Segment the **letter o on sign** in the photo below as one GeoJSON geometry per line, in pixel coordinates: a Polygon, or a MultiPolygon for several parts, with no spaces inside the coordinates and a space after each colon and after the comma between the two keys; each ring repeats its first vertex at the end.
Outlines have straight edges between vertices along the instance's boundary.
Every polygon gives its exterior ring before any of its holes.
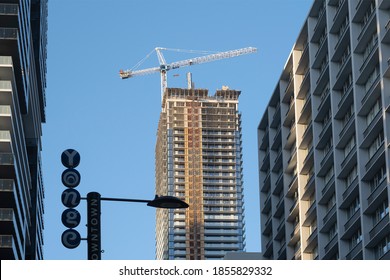
{"type": "Polygon", "coordinates": [[[81,242],[81,238],[80,233],[73,229],[69,229],[64,231],[61,237],[62,244],[67,248],[69,249],[73,249],[79,246],[80,242],[81,242]]]}
{"type": "Polygon", "coordinates": [[[62,182],[66,187],[73,188],[77,187],[79,184],[81,179],[81,175],[80,174],[77,170],[72,168],[69,168],[64,171],[63,172],[61,178],[62,182]]]}

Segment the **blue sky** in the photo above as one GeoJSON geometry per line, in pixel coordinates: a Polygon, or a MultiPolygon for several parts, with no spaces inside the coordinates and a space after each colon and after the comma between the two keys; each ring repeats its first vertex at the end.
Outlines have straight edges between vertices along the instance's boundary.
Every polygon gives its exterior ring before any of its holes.
{"type": "MultiPolygon", "coordinates": [[[[283,67],[312,4],[312,0],[167,0],[163,1],[141,0],[49,0],[48,64],[46,102],[47,123],[43,125],[43,149],[42,154],[45,190],[45,208],[44,253],[45,259],[87,259],[87,246],[84,240],[77,249],[67,249],[61,244],[60,237],[65,228],[61,222],[61,214],[65,208],[59,199],[64,188],[59,177],[64,169],[60,160],[61,152],[68,148],[74,148],[81,153],[81,162],[78,168],[82,178],[78,190],[84,198],[88,192],[95,191],[100,192],[102,196],[147,199],[154,198],[154,153],[157,127],[161,105],[160,92],[160,75],[156,74],[121,80],[118,74],[119,69],[129,69],[156,47],[162,47],[195,50],[226,51],[250,46],[259,48],[257,53],[184,68],[168,72],[168,87],[186,87],[186,72],[192,72],[195,87],[209,89],[210,94],[224,85],[242,91],[239,108],[242,114],[242,120],[247,252],[260,252],[260,225],[258,179],[257,136],[257,126],[279,78],[283,67]]],[[[155,209],[138,203],[102,202],[102,259],[126,259],[133,260],[154,259],[155,245],[155,209]]],[[[82,202],[77,208],[83,217],[81,223],[76,229],[86,238],[86,203],[82,202]]],[[[165,52],[167,63],[199,55],[165,52]]],[[[157,56],[153,53],[141,68],[158,66],[157,56]]]]}

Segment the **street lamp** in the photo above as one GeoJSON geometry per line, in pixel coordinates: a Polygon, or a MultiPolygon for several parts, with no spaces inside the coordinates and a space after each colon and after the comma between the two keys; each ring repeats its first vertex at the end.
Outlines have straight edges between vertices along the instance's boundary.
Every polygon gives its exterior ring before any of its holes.
{"type": "Polygon", "coordinates": [[[134,202],[147,203],[147,206],[149,206],[157,208],[178,209],[179,208],[188,208],[189,206],[187,203],[180,199],[176,197],[172,196],[160,196],[156,195],[154,199],[152,200],[131,199],[117,198],[107,198],[101,197],[100,200],[111,201],[130,202],[134,202]]]}
{"type": "Polygon", "coordinates": [[[135,202],[141,203],[145,203],[149,206],[157,208],[174,209],[183,208],[187,208],[190,206],[185,202],[177,197],[171,196],[157,196],[152,200],[131,199],[121,198],[111,198],[103,197],[97,192],[91,192],[87,194],[87,214],[88,220],[87,224],[88,232],[87,240],[88,244],[88,260],[101,260],[101,220],[100,222],[101,214],[101,201],[135,202]]]}

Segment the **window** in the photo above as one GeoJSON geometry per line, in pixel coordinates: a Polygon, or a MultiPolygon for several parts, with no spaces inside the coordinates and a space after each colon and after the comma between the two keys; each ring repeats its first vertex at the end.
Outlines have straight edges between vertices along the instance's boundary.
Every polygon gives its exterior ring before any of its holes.
{"type": "Polygon", "coordinates": [[[349,43],[343,54],[340,60],[340,67],[346,62],[350,55],[350,48],[349,43]]]}
{"type": "Polygon", "coordinates": [[[368,79],[365,85],[365,92],[367,93],[371,88],[371,87],[377,79],[379,77],[380,73],[379,69],[379,65],[377,65],[373,71],[368,78],[368,79]]]}
{"type": "Polygon", "coordinates": [[[351,138],[347,144],[344,149],[344,158],[346,158],[354,147],[355,147],[356,142],[355,137],[355,133],[351,138]]]}
{"type": "Polygon", "coordinates": [[[373,191],[375,190],[377,186],[379,186],[382,181],[386,178],[386,172],[385,165],[383,165],[380,169],[374,176],[372,180],[370,182],[371,191],[373,191]]]}
{"type": "Polygon", "coordinates": [[[372,37],[368,44],[367,45],[363,54],[363,59],[364,63],[371,53],[377,44],[378,42],[378,37],[376,32],[375,32],[372,37]]]}
{"type": "Polygon", "coordinates": [[[327,204],[327,210],[329,211],[334,206],[336,202],[336,197],[334,192],[332,196],[328,201],[327,204]]]}
{"type": "Polygon", "coordinates": [[[361,230],[359,227],[358,231],[355,232],[352,236],[349,243],[350,250],[352,250],[356,245],[362,241],[362,235],[361,230]]]}
{"type": "Polygon", "coordinates": [[[353,103],[348,109],[345,114],[342,121],[343,128],[344,128],[346,124],[347,124],[351,117],[354,113],[353,103]]]}
{"type": "Polygon", "coordinates": [[[373,223],[374,221],[374,226],[387,215],[389,214],[389,206],[387,198],[376,210],[374,216],[373,223]]]}
{"type": "Polygon", "coordinates": [[[313,260],[317,258],[318,256],[318,246],[317,246],[313,249],[312,254],[312,258],[313,260]]]}
{"type": "Polygon", "coordinates": [[[329,107],[329,109],[325,116],[324,117],[323,122],[322,120],[323,129],[327,124],[328,122],[331,118],[331,110],[329,107]]]}
{"type": "Polygon", "coordinates": [[[385,254],[389,251],[390,251],[390,235],[387,235],[375,248],[375,253],[376,259],[379,259],[385,254]]]}
{"type": "Polygon", "coordinates": [[[333,165],[328,171],[324,177],[324,183],[327,184],[332,178],[334,174],[334,170],[333,165]]]}
{"type": "Polygon", "coordinates": [[[350,73],[349,74],[346,80],[343,85],[342,90],[343,94],[345,94],[349,89],[352,85],[353,80],[352,77],[352,72],[350,73]]]}
{"type": "Polygon", "coordinates": [[[373,106],[370,110],[366,117],[366,121],[367,127],[370,124],[377,114],[381,109],[381,100],[379,97],[373,106]]]}
{"type": "Polygon", "coordinates": [[[325,146],[323,150],[323,156],[325,157],[332,148],[333,142],[332,144],[333,140],[332,142],[332,137],[330,137],[328,141],[327,141],[325,146]]]}
{"type": "Polygon", "coordinates": [[[350,205],[347,211],[347,219],[350,219],[360,208],[360,202],[359,197],[358,195],[355,199],[350,205]]]}
{"type": "Polygon", "coordinates": [[[328,233],[328,239],[329,241],[332,240],[333,237],[336,236],[337,232],[337,223],[335,223],[330,229],[328,233]]]}
{"type": "Polygon", "coordinates": [[[355,165],[354,167],[349,173],[346,178],[346,186],[348,187],[355,179],[358,175],[357,174],[357,166],[355,165]]]}
{"type": "Polygon", "coordinates": [[[312,221],[309,227],[309,235],[313,234],[313,233],[317,228],[317,220],[316,219],[312,221]]]}
{"type": "Polygon", "coordinates": [[[368,150],[369,158],[371,159],[373,155],[374,155],[384,142],[384,134],[383,129],[378,135],[374,141],[373,141],[368,150]]]}
{"type": "Polygon", "coordinates": [[[347,16],[344,21],[340,27],[338,34],[338,35],[339,40],[341,36],[344,32],[348,26],[349,22],[349,17],[347,16]]]}

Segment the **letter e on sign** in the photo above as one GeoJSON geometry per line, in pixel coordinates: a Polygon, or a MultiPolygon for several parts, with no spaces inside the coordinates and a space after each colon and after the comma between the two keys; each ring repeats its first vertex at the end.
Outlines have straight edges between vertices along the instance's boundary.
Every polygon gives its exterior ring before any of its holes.
{"type": "Polygon", "coordinates": [[[73,249],[79,246],[79,245],[81,241],[81,237],[78,231],[77,231],[73,229],[69,229],[64,231],[61,237],[62,244],[67,248],[69,249],[73,249]]]}

